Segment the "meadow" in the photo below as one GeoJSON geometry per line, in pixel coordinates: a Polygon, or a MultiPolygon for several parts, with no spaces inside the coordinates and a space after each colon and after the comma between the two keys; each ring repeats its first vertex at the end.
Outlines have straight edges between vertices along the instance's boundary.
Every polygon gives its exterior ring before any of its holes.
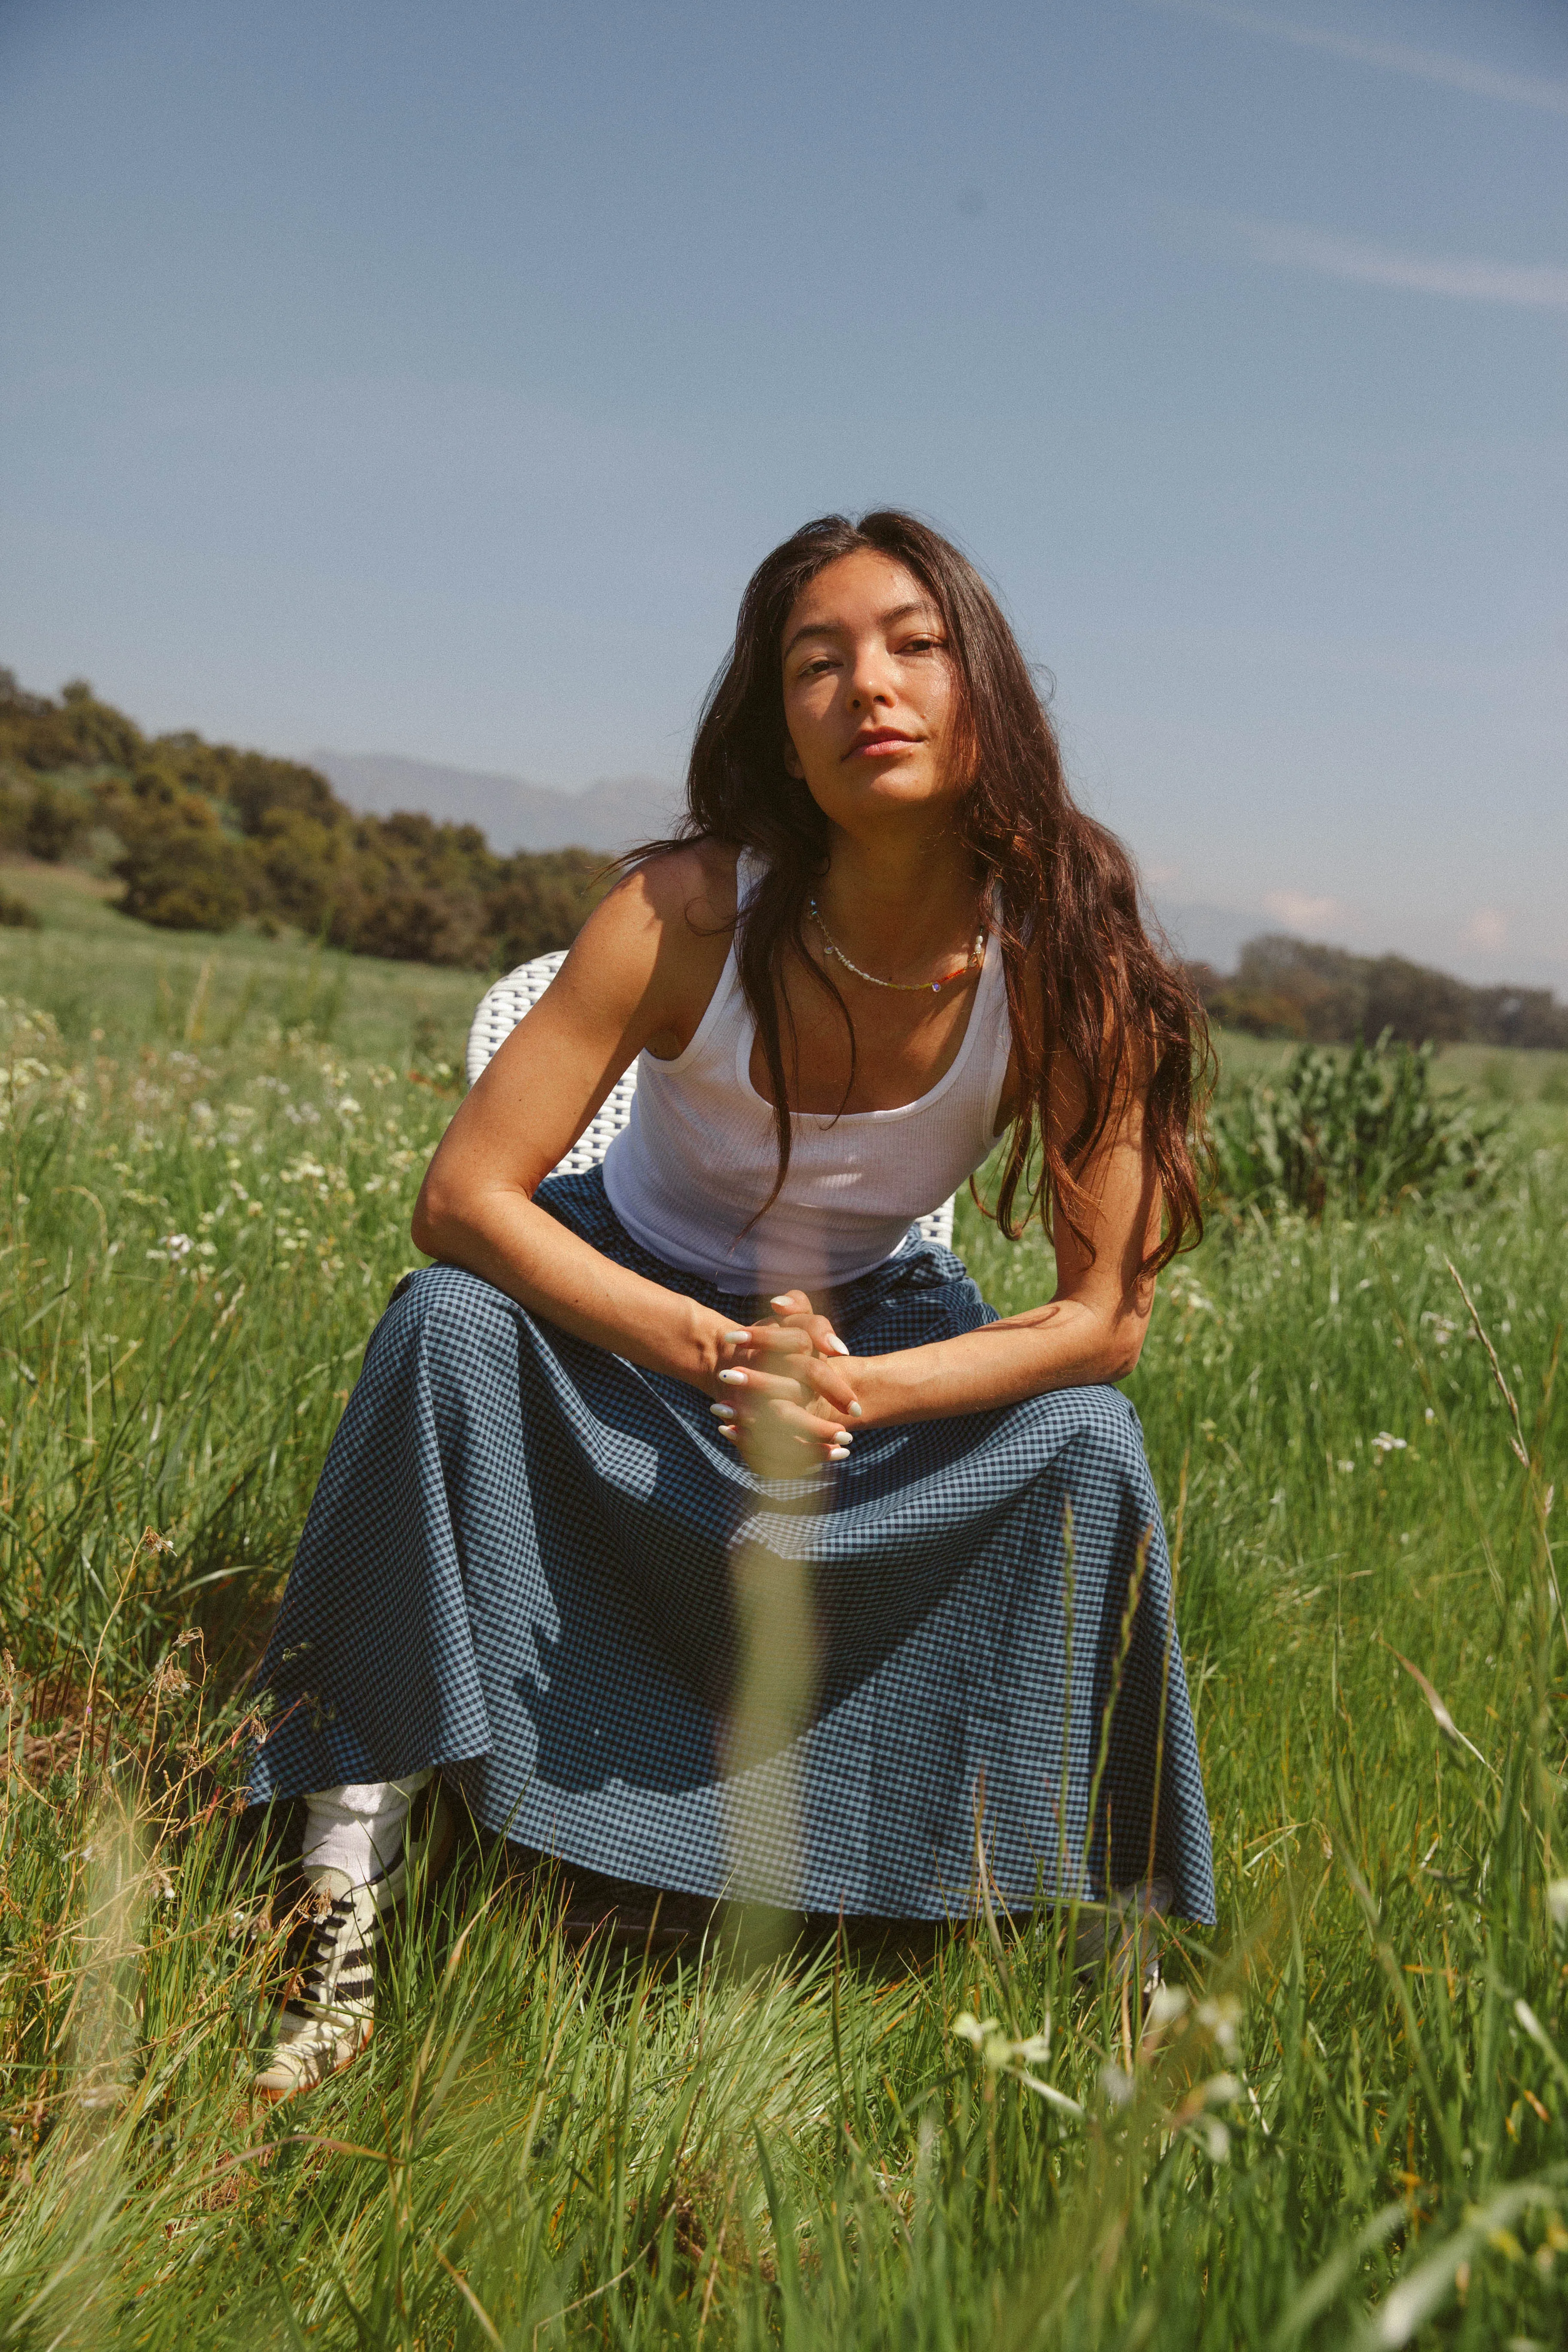
{"type": "MultiPolygon", "coordinates": [[[[473,976],[322,954],[283,938],[154,939],[68,874],[8,869],[45,927],[0,932],[0,1601],[8,1717],[0,1822],[0,2344],[64,2347],[899,2347],[1550,2346],[1568,2336],[1568,1831],[1563,1801],[1564,1630],[1551,1539],[1566,1420],[1554,1381],[1568,1291],[1568,1118],[1560,1061],[1494,1053],[1445,1055],[1443,1082],[1512,1107],[1496,1185],[1372,1220],[1226,1219],[1166,1276],[1132,1394],[1165,1505],[1215,1842],[1220,1926],[1173,1938],[1163,1991],[1141,2025],[1114,1978],[1074,1975],[1069,1922],[963,1918],[924,1967],[824,1941],[764,1962],[725,1945],[665,1967],[563,1937],[550,1889],[521,1893],[477,1864],[444,1880],[395,1944],[394,1979],[368,2057],[313,2098],[263,2116],[247,2105],[249,2041],[276,1967],[254,1853],[236,1837],[249,1670],[369,1328],[408,1265],[407,1213],[427,1154],[456,1102],[473,976]]],[[[1044,1244],[1005,1244],[964,1205],[957,1245],[1004,1310],[1049,1289],[1044,1244]]],[[[1226,1044],[1226,1077],[1270,1065],[1274,1046],[1226,1044]]]]}

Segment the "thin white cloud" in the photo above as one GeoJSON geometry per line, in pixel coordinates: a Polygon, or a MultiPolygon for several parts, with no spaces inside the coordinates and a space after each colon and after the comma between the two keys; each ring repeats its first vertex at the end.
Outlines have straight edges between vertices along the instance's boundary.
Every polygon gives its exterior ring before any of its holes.
{"type": "Polygon", "coordinates": [[[1316,929],[1331,922],[1338,912],[1339,903],[1333,897],[1315,896],[1292,889],[1280,889],[1266,893],[1262,902],[1266,910],[1294,931],[1316,929]]]}
{"type": "Polygon", "coordinates": [[[1430,51],[1404,44],[1373,41],[1330,29],[1304,26],[1254,10],[1224,5],[1224,0],[1152,0],[1167,10],[1337,57],[1449,87],[1469,94],[1568,116],[1568,83],[1497,68],[1445,52],[1430,51]]]}
{"type": "Polygon", "coordinates": [[[1462,938],[1467,945],[1479,949],[1492,950],[1500,950],[1506,944],[1510,928],[1507,917],[1497,908],[1486,907],[1477,910],[1463,927],[1462,938]]]}
{"type": "Polygon", "coordinates": [[[1355,237],[1342,236],[1285,224],[1248,221],[1232,216],[1225,224],[1256,257],[1273,264],[1303,268],[1343,280],[1438,295],[1442,297],[1546,310],[1568,309],[1568,268],[1552,264],[1517,264],[1476,257],[1412,254],[1355,237]]]}

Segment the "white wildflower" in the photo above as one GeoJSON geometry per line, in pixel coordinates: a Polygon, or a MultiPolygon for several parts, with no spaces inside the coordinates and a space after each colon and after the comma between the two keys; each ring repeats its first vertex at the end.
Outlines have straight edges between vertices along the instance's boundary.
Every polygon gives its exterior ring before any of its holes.
{"type": "Polygon", "coordinates": [[[999,2022],[994,2017],[978,2021],[973,2013],[966,2010],[959,2012],[953,2019],[952,2030],[955,2035],[970,2042],[978,2049],[983,2046],[987,2038],[999,2031],[999,2022]]]}
{"type": "Polygon", "coordinates": [[[1135,2089],[1133,2079],[1117,2063],[1110,2062],[1101,2068],[1100,2077],[1100,2086],[1109,2105],[1115,2109],[1124,2108],[1133,2097],[1135,2089]]]}
{"type": "Polygon", "coordinates": [[[1242,2011],[1239,2000],[1232,1993],[1200,2002],[1195,2013],[1198,2022],[1211,2034],[1226,2059],[1236,2057],[1239,2046],[1238,2025],[1242,2011]]]}

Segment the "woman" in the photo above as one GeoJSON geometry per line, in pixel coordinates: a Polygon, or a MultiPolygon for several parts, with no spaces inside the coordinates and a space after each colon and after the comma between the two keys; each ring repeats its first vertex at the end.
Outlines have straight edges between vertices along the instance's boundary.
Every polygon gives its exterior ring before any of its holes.
{"type": "Polygon", "coordinates": [[[1129,858],[1068,797],[1051,727],[1011,631],[977,573],[951,544],[905,514],[811,523],[760,566],[696,737],[680,835],[639,855],[458,1110],[425,1177],[412,1232],[437,1264],[406,1281],[377,1330],[323,1474],[264,1669],[274,1724],[255,1761],[257,1798],[309,1797],[305,1859],[321,1916],[259,2091],[279,2097],[346,2062],[369,2036],[376,1926],[405,1885],[412,1801],[439,1768],[486,1830],[625,1881],[829,1913],[936,1919],[966,1905],[978,1853],[1014,1906],[1163,1877],[1181,1915],[1213,1919],[1209,1837],[1158,1512],[1131,1409],[1110,1385],[1136,1363],[1159,1270],[1200,1227],[1189,1132],[1202,1014],[1142,930],[1129,858]],[[1055,1295],[999,1320],[951,1254],[911,1232],[1002,1140],[997,1217],[1010,1234],[1037,1207],[1056,1243],[1055,1295]],[[551,1176],[625,1068],[640,1056],[635,1113],[599,1171],[551,1176]]]}

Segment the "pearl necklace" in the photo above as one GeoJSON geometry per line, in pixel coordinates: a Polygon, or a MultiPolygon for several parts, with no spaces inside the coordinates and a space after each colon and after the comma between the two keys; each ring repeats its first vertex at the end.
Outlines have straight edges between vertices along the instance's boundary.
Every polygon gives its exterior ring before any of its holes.
{"type": "Polygon", "coordinates": [[[808,913],[821,934],[826,953],[868,984],[901,992],[938,992],[956,981],[966,977],[984,961],[986,934],[983,928],[977,934],[973,948],[963,967],[940,980],[912,983],[904,983],[879,978],[864,971],[848,958],[832,939],[821,916],[816,898],[808,898],[808,913]]]}

